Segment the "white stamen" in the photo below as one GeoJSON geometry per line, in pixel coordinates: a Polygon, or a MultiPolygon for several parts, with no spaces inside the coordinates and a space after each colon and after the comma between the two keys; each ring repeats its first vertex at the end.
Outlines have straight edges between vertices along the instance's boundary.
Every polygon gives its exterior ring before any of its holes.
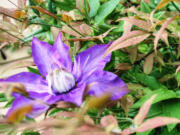
{"type": "Polygon", "coordinates": [[[48,74],[48,75],[46,79],[48,82],[49,87],[49,91],[51,94],[56,93],[63,93],[68,91],[75,86],[75,81],[74,76],[70,73],[66,71],[61,69],[62,70],[54,70],[52,73],[48,74]]]}

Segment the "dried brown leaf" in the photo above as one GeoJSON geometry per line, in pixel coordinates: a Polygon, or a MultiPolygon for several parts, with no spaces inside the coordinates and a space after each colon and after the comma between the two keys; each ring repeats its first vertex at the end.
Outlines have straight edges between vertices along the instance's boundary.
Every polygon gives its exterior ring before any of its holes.
{"type": "Polygon", "coordinates": [[[151,55],[150,53],[150,55],[146,57],[143,68],[144,73],[149,74],[152,70],[154,62],[154,56],[155,56],[153,52],[151,55]]]}
{"type": "Polygon", "coordinates": [[[120,70],[127,70],[131,69],[131,64],[127,63],[119,63],[115,68],[115,69],[120,70]]]}
{"type": "Polygon", "coordinates": [[[153,95],[151,98],[146,101],[140,109],[138,113],[135,117],[134,120],[134,124],[138,127],[142,124],[143,120],[147,117],[146,116],[148,113],[153,101],[157,95],[153,95]]]}
{"type": "Polygon", "coordinates": [[[146,38],[150,36],[150,34],[139,30],[135,31],[131,31],[130,33],[125,34],[113,42],[111,45],[106,51],[104,55],[104,57],[106,56],[113,51],[127,47],[138,44],[139,43],[146,39],[146,38]]]}
{"type": "Polygon", "coordinates": [[[132,64],[135,62],[138,54],[138,47],[136,46],[132,48],[130,48],[129,53],[130,60],[132,64]]]}
{"type": "Polygon", "coordinates": [[[123,96],[121,99],[121,105],[126,115],[127,118],[128,114],[130,108],[133,104],[134,102],[134,98],[130,95],[125,95],[127,96],[123,96]]]}

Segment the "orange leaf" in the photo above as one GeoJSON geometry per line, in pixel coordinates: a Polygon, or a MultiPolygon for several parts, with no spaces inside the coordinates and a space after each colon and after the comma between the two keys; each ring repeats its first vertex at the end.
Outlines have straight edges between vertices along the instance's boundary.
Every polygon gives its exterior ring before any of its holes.
{"type": "Polygon", "coordinates": [[[72,17],[67,15],[64,13],[62,15],[62,20],[68,24],[72,21],[72,17]]]}
{"type": "Polygon", "coordinates": [[[148,113],[153,101],[157,95],[153,95],[151,98],[146,101],[140,109],[137,115],[135,116],[134,121],[135,126],[138,126],[136,127],[140,126],[143,121],[146,117],[146,116],[148,113]]]}
{"type": "Polygon", "coordinates": [[[154,117],[156,118],[149,119],[143,123],[142,122],[141,126],[134,130],[137,132],[144,132],[150,129],[152,129],[162,126],[175,123],[180,123],[180,119],[165,117],[154,117]]]}
{"type": "Polygon", "coordinates": [[[144,73],[148,74],[152,71],[154,60],[154,53],[153,53],[149,55],[145,60],[143,68],[144,73]]]}
{"type": "Polygon", "coordinates": [[[25,115],[29,113],[33,110],[33,106],[31,105],[26,105],[28,106],[24,106],[19,108],[15,110],[9,115],[7,119],[9,123],[13,123],[21,121],[25,115]]]}
{"type": "Polygon", "coordinates": [[[20,19],[24,17],[25,17],[26,13],[26,12],[20,10],[16,10],[14,13],[14,17],[20,19]]]}
{"type": "Polygon", "coordinates": [[[17,85],[12,85],[12,92],[18,93],[22,94],[22,95],[27,97],[29,95],[27,91],[26,90],[25,86],[22,84],[15,84],[17,85]]]}
{"type": "Polygon", "coordinates": [[[41,4],[43,1],[44,0],[33,0],[39,4],[41,4]]]}
{"type": "Polygon", "coordinates": [[[143,31],[138,30],[136,31],[132,31],[126,34],[125,34],[113,42],[111,45],[106,51],[104,55],[104,57],[106,56],[113,51],[127,47],[134,45],[135,45],[141,42],[145,39],[150,36],[150,34],[143,31]]]}

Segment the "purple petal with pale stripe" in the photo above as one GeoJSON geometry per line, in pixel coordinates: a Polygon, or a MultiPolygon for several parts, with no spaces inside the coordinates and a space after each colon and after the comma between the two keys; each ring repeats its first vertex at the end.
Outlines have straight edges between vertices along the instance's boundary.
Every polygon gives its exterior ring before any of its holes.
{"type": "Polygon", "coordinates": [[[63,43],[61,33],[59,33],[55,42],[53,46],[53,50],[56,51],[57,51],[58,55],[57,57],[58,59],[64,67],[66,69],[70,72],[71,72],[72,68],[72,62],[71,58],[69,54],[69,47],[63,43]]]}
{"type": "Polygon", "coordinates": [[[89,77],[94,71],[99,70],[103,70],[107,62],[109,62],[111,58],[111,54],[107,55],[104,59],[103,57],[105,52],[111,43],[103,45],[94,45],[93,47],[89,48],[86,50],[80,53],[76,56],[73,69],[73,73],[76,79],[76,81],[80,80],[82,81],[89,77]]]}
{"type": "Polygon", "coordinates": [[[34,91],[32,92],[43,93],[48,92],[48,85],[46,81],[47,80],[45,80],[39,75],[34,73],[28,72],[22,72],[20,73],[19,73],[15,75],[8,77],[10,78],[0,80],[0,83],[6,82],[9,83],[20,83],[24,84],[25,88],[26,88],[27,92],[34,91]]]}
{"type": "Polygon", "coordinates": [[[113,73],[105,71],[98,71],[94,73],[93,73],[89,79],[87,79],[87,84],[92,84],[92,85],[88,93],[88,94],[96,96],[101,96],[106,93],[112,94],[112,100],[116,100],[120,98],[129,92],[127,85],[116,75],[113,73]]]}
{"type": "Polygon", "coordinates": [[[48,73],[50,73],[54,70],[63,68],[71,72],[72,64],[71,58],[68,52],[69,50],[68,46],[67,46],[62,42],[61,35],[59,34],[53,46],[52,46],[45,42],[41,41],[36,38],[33,38],[32,43],[32,54],[34,61],[34,62],[37,66],[41,74],[44,76],[48,75],[48,73]]]}
{"type": "Polygon", "coordinates": [[[33,118],[41,114],[46,111],[46,110],[50,107],[44,104],[42,104],[27,98],[19,94],[15,94],[15,92],[13,95],[15,99],[14,100],[10,109],[9,109],[7,114],[5,115],[7,116],[9,115],[16,110],[24,106],[31,105],[33,105],[33,109],[32,112],[27,115],[28,117],[33,118]]]}

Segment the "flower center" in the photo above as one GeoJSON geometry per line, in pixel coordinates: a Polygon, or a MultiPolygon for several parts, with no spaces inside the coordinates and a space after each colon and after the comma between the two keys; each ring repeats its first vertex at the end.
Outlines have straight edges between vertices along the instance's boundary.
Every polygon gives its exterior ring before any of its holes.
{"type": "Polygon", "coordinates": [[[52,72],[53,73],[48,74],[47,78],[45,79],[48,81],[49,91],[51,94],[59,94],[67,92],[72,88],[75,86],[75,81],[74,76],[70,73],[62,69],[58,70],[57,69],[52,72]]]}

